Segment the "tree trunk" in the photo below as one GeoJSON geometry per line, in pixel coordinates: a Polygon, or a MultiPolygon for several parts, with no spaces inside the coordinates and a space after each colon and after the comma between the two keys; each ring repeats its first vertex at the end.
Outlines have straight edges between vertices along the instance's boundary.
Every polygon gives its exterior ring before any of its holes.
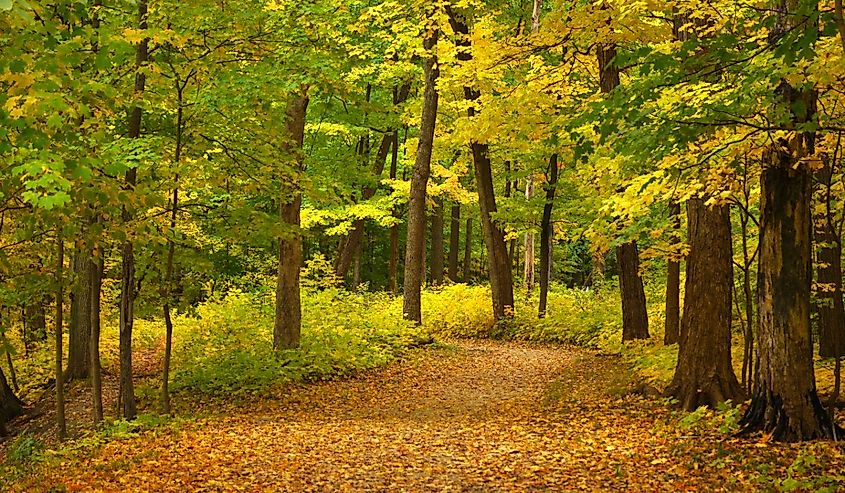
{"type": "Polygon", "coordinates": [[[734,373],[731,361],[731,336],[733,269],[732,244],[729,205],[707,207],[702,198],[693,198],[687,202],[688,228],[690,252],[686,262],[686,277],[684,309],[678,359],[673,380],[666,393],[676,398],[685,410],[692,411],[703,405],[713,407],[727,400],[736,402],[742,398],[743,392],[734,373]]]}
{"type": "MultiPolygon", "coordinates": [[[[172,350],[173,327],[171,311],[175,249],[176,245],[175,240],[179,202],[179,183],[180,177],[178,171],[174,176],[171,203],[168,246],[162,291],[163,305],[163,313],[165,325],[165,343],[160,394],[161,408],[163,414],[167,415],[171,414],[169,387],[169,381],[172,350]]],[[[190,80],[190,76],[183,79],[174,73],[177,99],[177,108],[173,164],[179,169],[183,147],[184,119],[184,91],[190,80]]]]}
{"type": "Polygon", "coordinates": [[[442,198],[435,199],[435,205],[432,217],[431,230],[431,262],[430,262],[432,285],[439,285],[443,284],[444,275],[444,237],[443,233],[444,227],[444,208],[442,198]]]}
{"type": "MultiPolygon", "coordinates": [[[[363,241],[358,241],[356,247],[354,258],[353,267],[353,274],[352,285],[353,291],[357,291],[362,283],[362,265],[363,245],[363,241]]],[[[362,224],[362,231],[364,229],[362,224]]],[[[363,234],[362,237],[363,240],[363,234]]]]}
{"type": "MultiPolygon", "coordinates": [[[[497,210],[488,145],[477,141],[472,141],[471,146],[481,217],[482,229],[489,259],[489,269],[494,319],[500,320],[514,316],[513,278],[503,231],[492,219],[497,210]]],[[[463,62],[473,59],[470,51],[469,30],[466,24],[462,21],[449,8],[449,19],[454,32],[460,36],[456,42],[459,50],[457,58],[463,62]]],[[[474,104],[480,96],[480,92],[470,86],[464,86],[464,97],[471,104],[466,111],[470,120],[477,115],[474,104]]]]}
{"type": "MultiPolygon", "coordinates": [[[[421,291],[424,278],[424,264],[426,241],[425,235],[426,223],[426,193],[430,170],[439,95],[436,88],[439,70],[436,56],[433,51],[440,33],[435,30],[424,40],[424,46],[430,53],[424,63],[425,85],[418,146],[411,181],[404,273],[403,298],[403,318],[421,324],[421,291]]],[[[428,14],[433,17],[434,9],[428,14]]]]}
{"type": "Polygon", "coordinates": [[[456,283],[461,281],[458,274],[458,262],[460,247],[460,216],[461,208],[459,203],[454,203],[451,208],[451,215],[449,244],[448,263],[448,276],[451,281],[456,283]]]}
{"type": "Polygon", "coordinates": [[[623,317],[623,341],[649,338],[647,308],[643,284],[639,272],[639,259],[636,241],[630,241],[616,247],[616,253],[620,271],[619,275],[623,317]]]}
{"type": "Polygon", "coordinates": [[[842,276],[842,246],[834,217],[834,212],[831,208],[832,169],[829,159],[824,159],[822,168],[816,172],[819,182],[822,186],[819,195],[824,206],[822,212],[814,219],[815,233],[814,237],[817,253],[817,289],[816,293],[817,303],[819,338],[819,356],[824,357],[845,357],[845,305],[843,305],[842,276]]]}
{"type": "MultiPolygon", "coordinates": [[[[130,238],[123,242],[122,253],[122,276],[121,280],[119,345],[120,349],[120,390],[119,401],[122,407],[122,416],[127,419],[134,419],[137,414],[132,369],[132,334],[134,321],[135,273],[134,244],[130,238]]],[[[148,59],[148,38],[143,38],[136,49],[134,94],[136,98],[144,93],[146,79],[143,69],[148,59]]],[[[130,112],[128,127],[128,138],[137,139],[141,137],[142,119],[142,109],[140,105],[135,105],[130,112]]],[[[138,4],[138,23],[141,30],[147,30],[147,0],[140,0],[138,4]]],[[[137,177],[137,168],[131,168],[125,172],[125,188],[131,191],[135,188],[137,177]]],[[[122,220],[125,226],[130,223],[132,216],[127,206],[122,207],[122,220]]]]}
{"type": "MultiPolygon", "coordinates": [[[[540,266],[540,294],[538,312],[538,318],[544,318],[546,313],[549,285],[551,274],[552,257],[553,249],[553,227],[551,219],[558,176],[558,155],[555,153],[550,156],[548,180],[545,187],[546,193],[546,202],[544,207],[541,225],[540,266]]],[[[539,0],[535,0],[535,11],[539,10],[539,0]]]]}
{"type": "MultiPolygon", "coordinates": [[[[759,430],[770,434],[775,440],[798,441],[824,437],[834,438],[842,432],[823,407],[817,395],[812,352],[812,336],[810,320],[810,294],[812,278],[811,204],[812,194],[812,171],[803,158],[814,154],[815,134],[794,132],[788,137],[783,137],[769,149],[761,176],[761,206],[758,281],[759,322],[757,360],[759,368],[752,400],[741,422],[743,434],[759,430]]],[[[815,113],[817,96],[814,90],[798,90],[783,79],[775,91],[781,98],[781,105],[792,112],[791,122],[798,124],[811,121],[815,113]]],[[[776,21],[770,31],[770,39],[777,40],[792,29],[807,29],[812,23],[805,14],[796,14],[797,7],[791,2],[775,3],[776,21]]]]}
{"type": "MultiPolygon", "coordinates": [[[[678,343],[680,339],[680,262],[673,249],[673,254],[669,259],[667,269],[666,302],[665,309],[666,313],[665,318],[665,323],[664,344],[667,345],[678,343]]],[[[680,230],[680,203],[673,201],[669,204],[670,216],[670,220],[672,224],[673,233],[670,238],[670,245],[674,247],[680,242],[674,233],[680,230]]]]}
{"type": "Polygon", "coordinates": [[[473,231],[473,221],[471,217],[466,219],[465,232],[465,238],[464,251],[462,279],[464,283],[469,283],[471,276],[471,270],[473,231]]]}
{"type": "Polygon", "coordinates": [[[47,340],[47,329],[45,305],[49,304],[48,299],[42,299],[39,294],[40,301],[32,300],[26,303],[24,310],[25,318],[24,322],[27,328],[28,337],[26,337],[27,342],[43,342],[47,340]]]}
{"type": "MultiPolygon", "coordinates": [[[[635,241],[629,241],[617,247],[616,251],[620,272],[620,288],[622,301],[623,319],[623,341],[649,338],[646,302],[642,280],[639,274],[639,264],[638,251],[635,241]]],[[[600,44],[597,49],[597,58],[600,75],[600,88],[602,93],[609,93],[620,84],[619,70],[612,62],[616,55],[616,46],[612,44],[600,44]]]]}
{"type": "Polygon", "coordinates": [[[55,272],[56,280],[55,307],[55,356],[54,375],[56,390],[56,415],[57,433],[60,440],[64,440],[67,435],[66,429],[64,391],[63,362],[63,303],[64,291],[63,287],[64,283],[63,273],[64,265],[64,241],[61,228],[59,228],[56,239],[57,253],[56,268],[55,272]]]}
{"type": "Polygon", "coordinates": [[[12,419],[24,413],[24,403],[18,398],[10,387],[3,372],[2,368],[0,368],[0,437],[4,437],[8,435],[8,431],[5,424],[12,419]]]}
{"type": "Polygon", "coordinates": [[[760,430],[770,433],[775,440],[797,441],[834,436],[837,430],[817,397],[812,353],[812,336],[810,323],[811,246],[810,235],[811,222],[810,211],[811,194],[810,171],[805,163],[794,168],[798,158],[790,150],[772,150],[773,162],[764,169],[761,178],[761,207],[760,252],[758,277],[759,325],[757,356],[759,371],[751,404],[742,420],[744,433],[760,430]]]}
{"type": "Polygon", "coordinates": [[[72,264],[74,275],[73,287],[71,293],[71,321],[69,329],[68,361],[65,376],[66,380],[85,379],[89,377],[90,359],[90,351],[89,347],[91,336],[90,330],[91,308],[91,303],[90,299],[91,291],[90,285],[92,264],[90,260],[91,254],[88,247],[78,247],[74,253],[72,264]]]}
{"type": "MultiPolygon", "coordinates": [[[[530,293],[533,289],[535,282],[535,239],[534,232],[530,230],[525,234],[524,245],[525,245],[523,279],[525,290],[530,293]]],[[[525,195],[526,201],[530,203],[530,201],[533,197],[535,188],[534,183],[534,179],[533,174],[527,178],[526,183],[525,195]]]]}
{"type": "Polygon", "coordinates": [[[300,341],[301,323],[300,272],[302,260],[302,240],[300,228],[300,213],[302,196],[300,183],[303,164],[302,149],[308,102],[308,87],[301,87],[298,93],[292,94],[288,102],[285,114],[285,142],[281,145],[290,162],[290,175],[283,177],[284,190],[280,202],[280,216],[283,223],[291,229],[287,235],[279,238],[279,259],[275,306],[274,339],[273,346],[274,350],[291,349],[298,348],[300,341]]]}
{"type": "MultiPolygon", "coordinates": [[[[399,229],[399,223],[391,225],[390,232],[390,254],[388,270],[388,286],[391,293],[397,296],[398,292],[398,283],[397,279],[398,275],[399,229]]],[[[397,176],[398,154],[398,130],[394,129],[392,137],[392,146],[390,173],[390,178],[394,180],[397,176]]],[[[398,211],[394,207],[392,216],[398,217],[398,211]]]]}
{"type": "Polygon", "coordinates": [[[90,279],[89,286],[91,290],[90,299],[90,334],[91,338],[89,343],[90,373],[92,392],[92,411],[94,424],[97,424],[103,420],[102,381],[102,373],[100,355],[101,318],[100,313],[102,279],[104,268],[103,251],[96,251],[91,261],[92,265],[89,271],[90,279]]]}

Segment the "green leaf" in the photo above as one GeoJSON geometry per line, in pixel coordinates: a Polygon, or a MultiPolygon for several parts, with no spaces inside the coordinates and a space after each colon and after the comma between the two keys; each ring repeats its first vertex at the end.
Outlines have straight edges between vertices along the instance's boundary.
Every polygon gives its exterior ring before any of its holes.
{"type": "Polygon", "coordinates": [[[11,10],[12,6],[12,0],[0,0],[0,10],[7,11],[11,10]]]}

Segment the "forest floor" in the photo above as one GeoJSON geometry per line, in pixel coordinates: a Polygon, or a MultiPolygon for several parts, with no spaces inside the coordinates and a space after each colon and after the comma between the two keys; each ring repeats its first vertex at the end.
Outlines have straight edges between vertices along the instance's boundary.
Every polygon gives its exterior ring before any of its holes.
{"type": "Polygon", "coordinates": [[[763,437],[740,440],[716,431],[719,415],[709,414],[693,419],[672,410],[664,401],[632,394],[631,375],[620,358],[575,348],[486,341],[459,341],[445,348],[416,350],[403,361],[356,378],[289,387],[256,402],[224,405],[216,402],[180,403],[205,416],[114,440],[53,463],[12,486],[22,491],[259,491],[726,491],[845,487],[845,450],[828,442],[797,445],[771,443],[763,437]]]}

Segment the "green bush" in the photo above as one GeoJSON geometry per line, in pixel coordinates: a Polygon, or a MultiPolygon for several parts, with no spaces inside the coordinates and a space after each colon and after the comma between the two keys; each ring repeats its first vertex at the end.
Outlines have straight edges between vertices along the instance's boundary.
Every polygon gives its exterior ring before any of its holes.
{"type": "Polygon", "coordinates": [[[15,438],[12,443],[8,446],[7,453],[7,460],[13,463],[18,463],[37,462],[41,460],[44,449],[44,445],[42,441],[29,433],[23,433],[15,438]]]}
{"type": "Polygon", "coordinates": [[[353,374],[359,371],[382,365],[398,357],[410,347],[428,341],[428,337],[422,330],[402,321],[401,308],[394,299],[384,294],[350,293],[334,288],[303,291],[303,321],[301,346],[298,350],[272,351],[272,340],[274,305],[272,293],[250,294],[234,291],[222,298],[205,303],[198,308],[196,317],[180,316],[175,319],[173,391],[190,390],[211,394],[224,394],[257,392],[277,384],[325,379],[353,374]]]}

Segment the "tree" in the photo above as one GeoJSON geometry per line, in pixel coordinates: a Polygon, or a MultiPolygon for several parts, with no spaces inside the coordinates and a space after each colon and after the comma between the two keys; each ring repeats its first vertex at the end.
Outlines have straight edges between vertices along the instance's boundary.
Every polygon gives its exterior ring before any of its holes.
{"type": "Polygon", "coordinates": [[[444,207],[442,198],[436,198],[431,223],[431,260],[430,264],[432,283],[434,285],[439,285],[443,283],[444,265],[444,240],[443,236],[444,220],[444,207]]]}
{"type": "MultiPolygon", "coordinates": [[[[403,298],[403,318],[422,324],[421,305],[421,289],[424,276],[423,265],[425,254],[426,204],[427,186],[430,174],[430,168],[438,103],[437,81],[440,73],[436,54],[432,51],[436,45],[440,30],[435,26],[427,26],[425,35],[424,48],[430,52],[424,63],[425,86],[424,90],[419,142],[415,158],[410,191],[408,221],[404,271],[403,298]]],[[[429,6],[428,18],[431,23],[435,15],[435,9],[429,6]]]]}
{"type": "MultiPolygon", "coordinates": [[[[677,257],[677,252],[671,251],[667,264],[666,308],[664,340],[664,344],[667,345],[678,343],[680,339],[680,329],[681,325],[680,316],[680,262],[677,257]]],[[[680,230],[680,204],[675,201],[671,201],[669,206],[670,212],[670,220],[674,231],[680,230]]],[[[678,239],[673,233],[670,238],[670,245],[674,247],[679,243],[678,239]]]]}
{"type": "Polygon", "coordinates": [[[546,202],[544,206],[541,224],[540,267],[540,294],[538,312],[538,318],[544,318],[546,313],[547,301],[551,271],[553,247],[553,227],[551,219],[554,203],[555,194],[558,178],[558,156],[556,152],[550,157],[549,166],[548,180],[545,186],[546,196],[546,202]]]}
{"type": "MultiPolygon", "coordinates": [[[[649,338],[647,309],[643,283],[639,271],[639,254],[636,241],[630,240],[616,246],[616,254],[620,272],[619,276],[623,318],[623,341],[649,338]]],[[[620,84],[619,71],[614,62],[616,55],[616,44],[609,44],[599,44],[597,48],[597,55],[600,78],[600,88],[602,93],[606,94],[610,93],[620,84]]]]}
{"type": "Polygon", "coordinates": [[[302,197],[300,176],[303,171],[302,148],[304,138],[306,115],[309,100],[307,86],[302,86],[299,90],[290,95],[285,113],[285,140],[282,145],[292,163],[291,171],[280,201],[280,217],[284,225],[289,228],[286,235],[279,238],[279,253],[275,308],[274,339],[273,347],[277,350],[298,348],[300,341],[301,323],[300,272],[302,260],[302,238],[300,228],[300,217],[302,197]]]}
{"type": "Polygon", "coordinates": [[[816,247],[817,296],[818,302],[819,356],[824,357],[845,357],[845,305],[843,301],[842,276],[842,222],[835,217],[835,205],[832,198],[833,192],[833,169],[829,158],[823,158],[821,168],[814,173],[819,186],[818,199],[816,207],[817,213],[814,218],[814,240],[816,247]]]}
{"type": "Polygon", "coordinates": [[[448,264],[448,276],[451,281],[456,283],[461,281],[458,274],[458,262],[460,250],[460,233],[461,211],[461,204],[456,202],[451,206],[450,215],[450,232],[449,241],[448,264]]]}
{"type": "MultiPolygon", "coordinates": [[[[744,434],[759,430],[772,434],[775,440],[798,441],[825,437],[834,438],[841,432],[821,404],[817,395],[812,355],[812,335],[810,321],[810,289],[812,278],[811,206],[812,188],[812,171],[804,158],[814,152],[815,134],[811,131],[796,130],[788,137],[781,138],[768,150],[761,176],[761,202],[758,305],[759,309],[758,358],[759,373],[755,382],[752,400],[741,421],[744,434]]],[[[783,2],[774,6],[775,22],[769,38],[781,41],[790,39],[789,33],[800,36],[810,35],[815,28],[807,24],[809,3],[783,2]]],[[[784,79],[775,90],[782,106],[788,109],[787,122],[794,128],[813,119],[817,94],[814,90],[794,87],[784,79]]]]}
{"type": "Polygon", "coordinates": [[[733,273],[732,243],[729,205],[706,205],[704,198],[692,198],[687,203],[688,229],[690,252],[686,261],[686,278],[684,308],[678,358],[673,380],[665,393],[676,398],[684,409],[691,411],[701,406],[713,407],[727,400],[737,401],[742,397],[743,392],[734,373],[731,361],[731,328],[733,273]]]}
{"type": "Polygon", "coordinates": [[[12,419],[24,413],[24,404],[15,394],[8,384],[6,377],[1,367],[0,370],[0,437],[4,437],[8,435],[8,431],[5,424],[12,419]]]}
{"type": "Polygon", "coordinates": [[[71,263],[74,278],[71,290],[71,298],[68,351],[68,362],[65,376],[66,380],[83,379],[89,378],[90,360],[90,353],[89,346],[91,339],[91,288],[88,283],[92,281],[90,269],[93,268],[90,249],[83,245],[78,247],[74,252],[71,263]]]}
{"type": "MultiPolygon", "coordinates": [[[[489,273],[492,296],[493,313],[496,321],[512,317],[514,312],[513,279],[503,229],[492,220],[497,211],[492,169],[489,154],[488,143],[472,140],[470,144],[472,155],[476,185],[479,201],[482,228],[485,244],[489,258],[489,273]]],[[[471,43],[468,38],[469,29],[465,21],[459,18],[452,8],[448,8],[449,21],[456,36],[456,44],[458,48],[457,60],[464,62],[472,61],[471,43]]],[[[477,114],[475,106],[481,92],[468,85],[464,85],[464,98],[470,105],[467,109],[467,116],[472,120],[477,114]]]]}

